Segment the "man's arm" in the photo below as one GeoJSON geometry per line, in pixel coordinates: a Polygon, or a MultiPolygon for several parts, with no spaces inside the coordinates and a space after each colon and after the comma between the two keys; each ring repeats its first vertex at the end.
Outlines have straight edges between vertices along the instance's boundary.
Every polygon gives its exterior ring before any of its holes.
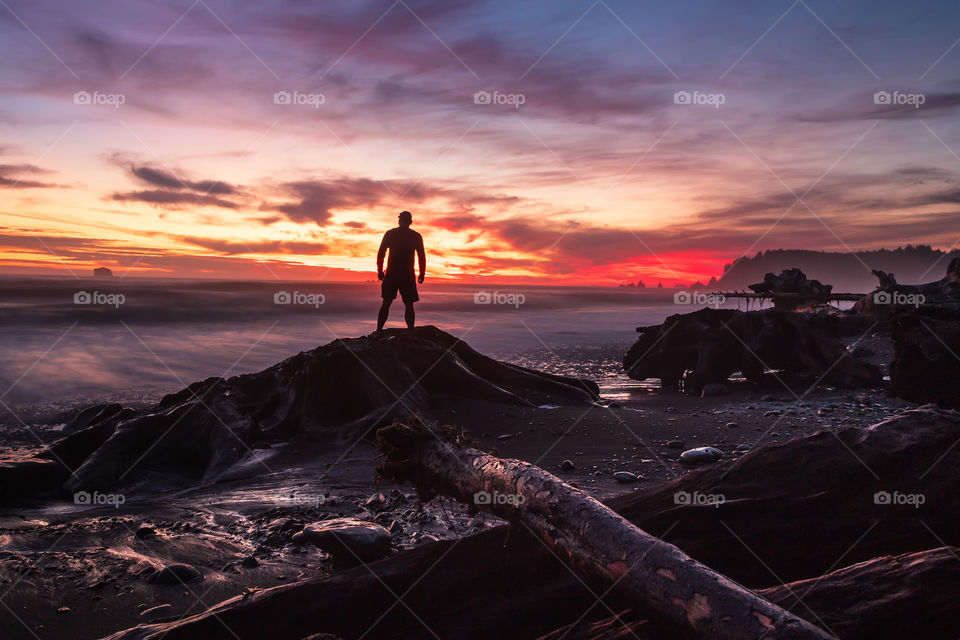
{"type": "Polygon", "coordinates": [[[388,247],[388,238],[389,232],[386,232],[383,237],[377,255],[377,265],[378,279],[382,281],[384,276],[383,265],[384,260],[388,247]]]}
{"type": "Polygon", "coordinates": [[[418,240],[416,249],[419,263],[419,276],[418,280],[420,284],[424,281],[426,261],[425,257],[425,253],[422,236],[418,234],[418,240]]]}

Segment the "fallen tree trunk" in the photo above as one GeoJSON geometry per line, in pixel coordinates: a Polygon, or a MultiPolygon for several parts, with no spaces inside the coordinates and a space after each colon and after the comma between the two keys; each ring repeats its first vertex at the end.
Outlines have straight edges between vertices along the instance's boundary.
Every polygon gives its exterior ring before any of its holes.
{"type": "MultiPolygon", "coordinates": [[[[823,623],[844,640],[875,640],[908,636],[930,640],[956,640],[959,626],[956,615],[960,569],[956,547],[941,547],[918,552],[876,558],[834,571],[822,576],[757,591],[765,598],[789,610],[804,611],[808,606],[823,623]]],[[[663,637],[644,620],[629,610],[598,620],[583,621],[563,626],[537,640],[611,640],[631,637],[637,640],[658,640],[663,637]]]]}
{"type": "MultiPolygon", "coordinates": [[[[960,414],[927,407],[903,413],[867,429],[848,427],[832,433],[825,431],[775,446],[757,448],[741,458],[692,471],[672,482],[614,498],[606,504],[643,529],[657,534],[695,558],[752,589],[816,578],[833,570],[840,558],[847,564],[927,549],[935,536],[948,545],[960,545],[960,524],[953,509],[960,486],[956,470],[960,465],[960,414]],[[924,494],[926,501],[920,506],[875,503],[875,492],[895,490],[924,494]],[[681,492],[723,494],[727,501],[716,507],[676,501],[681,492]],[[870,468],[883,472],[882,481],[871,475],[870,468]]],[[[279,640],[298,640],[310,633],[324,631],[346,638],[387,639],[395,638],[461,640],[482,637],[538,638],[583,617],[592,620],[613,613],[610,596],[587,588],[525,528],[496,527],[472,536],[424,545],[370,565],[239,596],[185,619],[139,626],[116,634],[114,640],[237,640],[231,629],[242,630],[241,639],[267,637],[279,640]]],[[[829,613],[816,608],[815,591],[793,610],[811,620],[821,617],[833,629],[829,613]]],[[[909,629],[924,638],[923,606],[903,604],[902,611],[917,611],[909,629]]],[[[872,606],[881,615],[884,603],[899,599],[895,575],[890,575],[891,592],[872,606]]],[[[903,637],[898,627],[884,634],[848,636],[833,628],[842,637],[881,639],[903,637]]],[[[761,592],[782,607],[794,604],[761,592]]],[[[960,635],[960,622],[953,620],[953,639],[960,635]]]]}
{"type": "Polygon", "coordinates": [[[830,635],[697,562],[672,545],[646,533],[598,501],[538,467],[524,461],[500,458],[464,445],[459,435],[451,429],[437,432],[421,425],[395,424],[377,431],[378,449],[387,456],[379,470],[382,476],[398,482],[413,481],[422,497],[449,496],[525,526],[588,581],[598,579],[625,596],[640,610],[668,625],[685,637],[754,640],[762,636],[771,640],[829,638],[830,635]]]}
{"type": "Polygon", "coordinates": [[[956,613],[956,604],[960,595],[960,564],[957,547],[941,547],[924,551],[876,558],[837,570],[819,578],[804,580],[759,591],[766,598],[788,609],[809,607],[843,640],[872,640],[910,636],[927,640],[956,640],[960,627],[956,613]]]}

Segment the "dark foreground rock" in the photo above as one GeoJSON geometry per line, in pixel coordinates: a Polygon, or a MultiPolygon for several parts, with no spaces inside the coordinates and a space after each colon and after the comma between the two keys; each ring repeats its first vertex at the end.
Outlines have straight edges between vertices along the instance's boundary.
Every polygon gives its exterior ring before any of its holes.
{"type": "Polygon", "coordinates": [[[475,351],[469,345],[433,326],[418,327],[412,339],[402,330],[387,330],[381,340],[371,336],[339,340],[292,357],[261,372],[228,378],[209,378],[163,398],[156,406],[141,412],[106,405],[87,410],[71,424],[79,430],[50,446],[40,457],[51,462],[0,466],[0,483],[6,496],[22,497],[60,485],[65,479],[65,491],[112,491],[135,484],[206,483],[216,481],[253,448],[307,434],[315,438],[357,437],[372,428],[412,414],[429,418],[458,399],[530,406],[545,404],[590,404],[598,398],[598,386],[591,381],[551,375],[494,360],[475,351]]]}
{"type": "Polygon", "coordinates": [[[661,325],[637,328],[641,335],[624,357],[624,369],[632,379],[659,378],[664,387],[676,386],[682,378],[687,391],[698,395],[710,383],[724,383],[732,373],[739,371],[751,381],[760,381],[767,369],[780,369],[791,375],[803,376],[841,387],[880,387],[883,375],[874,365],[858,359],[846,351],[840,340],[841,335],[866,331],[868,327],[857,320],[810,313],[799,313],[771,310],[744,312],[738,310],[705,308],[695,312],[670,316],[661,325]]]}
{"type": "Polygon", "coordinates": [[[960,317],[960,310],[924,308],[918,310],[897,313],[891,321],[891,331],[894,343],[894,357],[890,366],[891,392],[899,397],[916,402],[933,402],[945,407],[954,408],[960,407],[960,317]]]}
{"type": "Polygon", "coordinates": [[[390,553],[391,537],[390,531],[377,524],[353,518],[339,518],[307,525],[303,530],[303,538],[331,555],[339,566],[352,566],[381,559],[390,553]]]}
{"type": "MultiPolygon", "coordinates": [[[[883,557],[928,551],[932,546],[960,544],[960,523],[955,516],[956,495],[960,495],[960,480],[955,471],[960,463],[960,414],[925,406],[870,427],[825,431],[776,446],[758,448],[738,458],[691,472],[670,483],[609,501],[610,506],[642,529],[665,540],[715,570],[750,588],[774,588],[785,582],[811,580],[810,607],[795,606],[794,612],[816,624],[818,615],[841,611],[845,638],[903,638],[903,626],[883,628],[884,612],[897,610],[914,638],[958,637],[960,620],[929,612],[923,600],[929,580],[951,594],[937,571],[921,571],[913,560],[884,561],[883,557]],[[818,589],[834,584],[819,576],[877,558],[871,586],[839,576],[865,594],[858,608],[850,604],[857,591],[843,591],[844,596],[813,598],[818,589]],[[904,589],[895,586],[902,573],[904,589]]],[[[601,618],[620,611],[615,590],[596,603],[604,588],[578,581],[562,563],[525,529],[501,527],[457,540],[428,544],[367,566],[239,597],[181,621],[141,626],[112,636],[124,640],[165,637],[171,640],[233,638],[227,628],[243,629],[251,636],[293,640],[325,631],[347,638],[465,638],[488,637],[536,638],[579,620],[601,618]],[[397,605],[397,594],[403,594],[403,606],[397,605]]],[[[936,557],[931,566],[953,569],[936,557]]],[[[777,603],[790,608],[789,594],[777,603]]]]}

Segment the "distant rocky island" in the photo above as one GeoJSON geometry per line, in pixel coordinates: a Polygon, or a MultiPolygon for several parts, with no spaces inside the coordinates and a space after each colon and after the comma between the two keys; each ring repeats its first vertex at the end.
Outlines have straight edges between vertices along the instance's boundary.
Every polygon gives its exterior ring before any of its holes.
{"type": "Polygon", "coordinates": [[[111,277],[114,275],[111,269],[104,267],[98,267],[93,269],[93,273],[94,277],[111,277]]]}
{"type": "MultiPolygon", "coordinates": [[[[876,286],[876,279],[870,271],[877,270],[895,274],[899,283],[929,282],[942,276],[950,260],[960,256],[960,250],[945,251],[925,245],[908,245],[891,250],[887,249],[852,252],[837,252],[781,249],[761,251],[751,257],[743,257],[725,265],[720,276],[711,277],[709,281],[676,286],[671,288],[717,289],[725,291],[746,290],[750,284],[762,281],[766,273],[779,273],[784,269],[797,268],[803,271],[809,278],[832,284],[835,292],[861,293],[873,290],[876,286]]],[[[641,281],[622,284],[622,288],[655,289],[641,281]]]]}

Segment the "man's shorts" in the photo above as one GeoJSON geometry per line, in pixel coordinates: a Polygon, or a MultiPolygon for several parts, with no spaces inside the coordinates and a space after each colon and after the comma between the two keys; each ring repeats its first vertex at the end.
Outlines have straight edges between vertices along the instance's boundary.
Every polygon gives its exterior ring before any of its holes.
{"type": "Polygon", "coordinates": [[[404,303],[408,304],[419,300],[416,284],[416,278],[413,272],[401,274],[391,273],[388,270],[381,285],[381,295],[384,300],[395,300],[398,291],[404,303]]]}

